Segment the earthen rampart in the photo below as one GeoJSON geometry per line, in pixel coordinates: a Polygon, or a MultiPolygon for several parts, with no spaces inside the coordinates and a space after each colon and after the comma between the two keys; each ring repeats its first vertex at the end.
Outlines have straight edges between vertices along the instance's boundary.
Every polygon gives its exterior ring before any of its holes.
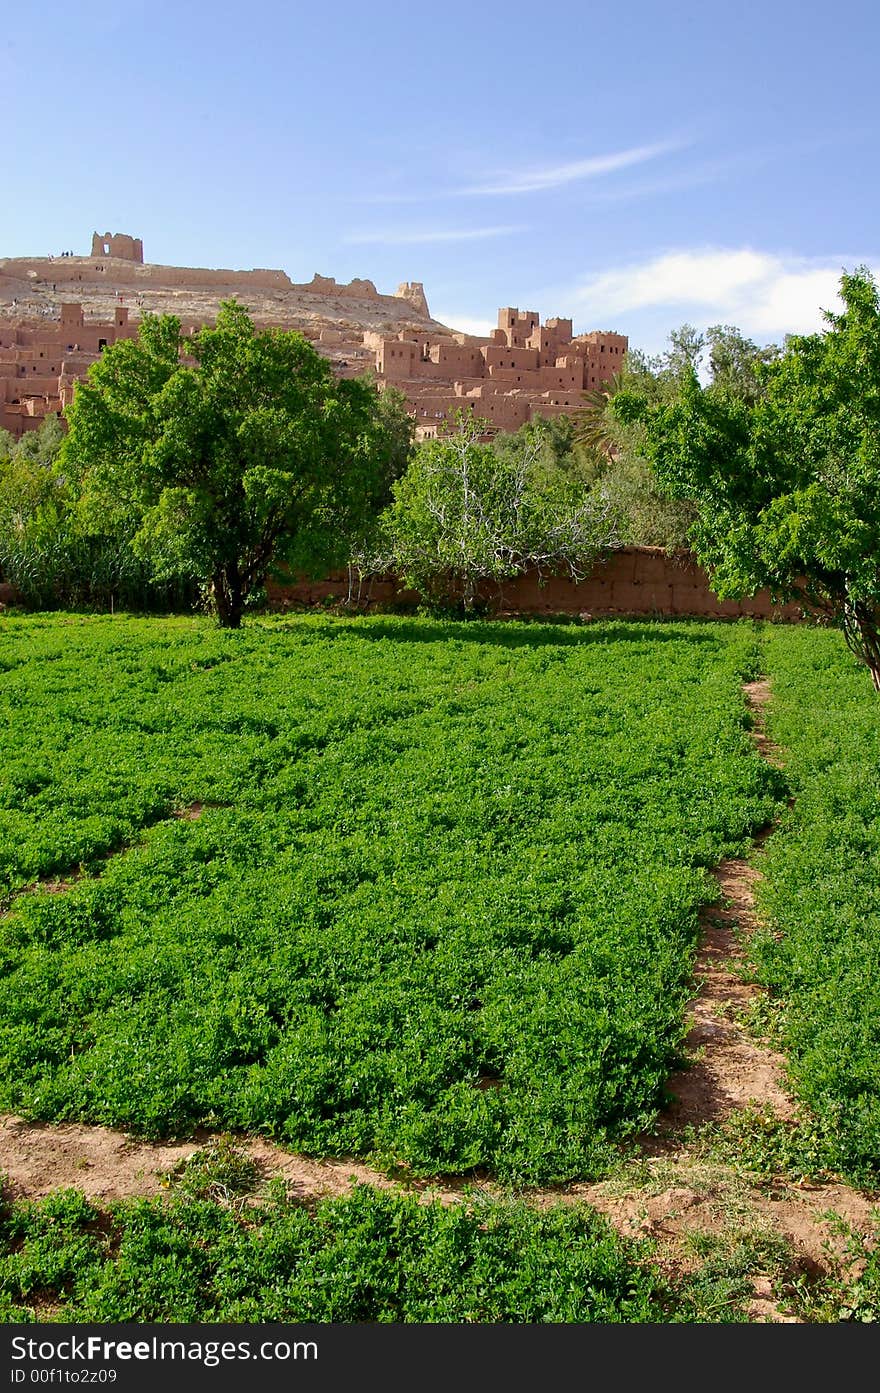
{"type": "MultiPolygon", "coordinates": [[[[799,605],[774,605],[768,591],[741,601],[720,600],[711,590],[706,573],[689,552],[669,554],[658,548],[627,547],[607,553],[585,581],[575,582],[563,576],[545,577],[534,571],[501,584],[484,584],[478,597],[493,613],[578,615],[593,618],[623,616],[691,617],[712,619],[745,617],[795,621],[802,617],[799,605]]],[[[343,572],[319,581],[291,583],[269,582],[270,607],[280,609],[345,601],[349,594],[349,577],[343,572]]],[[[382,575],[363,584],[360,602],[367,608],[390,606],[417,606],[422,600],[417,592],[403,588],[398,578],[382,575]]]]}
{"type": "Polygon", "coordinates": [[[282,289],[292,289],[292,283],[284,271],[259,268],[245,271],[181,267],[146,264],[112,256],[104,256],[97,258],[78,257],[52,258],[0,258],[0,279],[41,284],[100,284],[110,282],[116,285],[143,289],[152,285],[189,287],[234,288],[246,289],[256,287],[282,289]]]}

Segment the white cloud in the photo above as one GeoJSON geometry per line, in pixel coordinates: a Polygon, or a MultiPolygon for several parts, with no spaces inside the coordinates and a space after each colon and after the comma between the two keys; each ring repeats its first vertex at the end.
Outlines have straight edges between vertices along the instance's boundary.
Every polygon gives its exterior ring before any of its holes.
{"type": "Polygon", "coordinates": [[[497,321],[474,318],[452,311],[448,311],[432,307],[432,315],[434,319],[454,330],[479,337],[489,337],[497,325],[497,321]]]}
{"type": "Polygon", "coordinates": [[[613,319],[626,327],[626,319],[663,308],[670,328],[686,319],[700,327],[719,322],[733,323],[746,333],[761,338],[816,331],[824,327],[822,309],[839,309],[838,286],[842,270],[865,258],[815,259],[782,256],[750,249],[701,248],[672,251],[639,263],[596,274],[581,282],[568,297],[593,324],[613,319]]]}
{"type": "Polygon", "coordinates": [[[680,148],[681,142],[662,142],[595,156],[564,164],[501,173],[480,184],[463,187],[456,191],[460,195],[513,195],[547,190],[578,181],[600,177],[647,161],[680,148]]]}
{"type": "Polygon", "coordinates": [[[344,243],[353,245],[364,244],[406,245],[460,242],[486,239],[510,235],[526,229],[517,225],[505,225],[466,229],[430,229],[422,230],[386,229],[356,232],[345,235],[342,239],[344,243]]]}

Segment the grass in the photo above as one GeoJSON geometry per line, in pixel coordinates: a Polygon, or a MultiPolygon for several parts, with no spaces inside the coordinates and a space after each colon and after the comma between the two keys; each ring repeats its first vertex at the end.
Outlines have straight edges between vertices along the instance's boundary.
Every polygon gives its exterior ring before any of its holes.
{"type": "Polygon", "coordinates": [[[5,1207],[0,1218],[0,1320],[743,1322],[758,1276],[783,1307],[807,1322],[874,1322],[880,1309],[877,1236],[848,1230],[846,1260],[830,1254],[825,1275],[801,1272],[791,1248],[750,1217],[745,1191],[758,1179],[844,1176],[876,1189],[880,1164],[880,705],[835,633],[755,625],[616,623],[565,626],[314,617],[249,623],[240,634],[221,634],[199,620],[9,616],[0,628],[0,712],[7,755],[0,770],[0,1106],[34,1118],[108,1123],[145,1136],[187,1135],[200,1126],[265,1133],[312,1155],[361,1155],[404,1177],[466,1172],[518,1186],[611,1174],[610,1184],[661,1194],[681,1172],[629,1159],[634,1137],[653,1122],[682,1043],[699,909],[716,893],[706,868],[747,850],[756,829],[780,818],[762,853],[764,930],[749,942],[756,976],[768,989],[746,1023],[786,1050],[802,1113],[792,1122],[749,1108],[686,1139],[695,1163],[716,1176],[723,1222],[689,1236],[682,1270],[660,1269],[651,1245],[617,1237],[593,1210],[471,1194],[450,1208],[360,1186],[350,1197],[306,1205],[261,1177],[227,1135],[168,1173],[165,1197],[96,1208],[75,1190],[5,1207]],[[754,753],[740,683],[763,670],[773,681],[768,733],[784,753],[784,775],[754,753]]]}

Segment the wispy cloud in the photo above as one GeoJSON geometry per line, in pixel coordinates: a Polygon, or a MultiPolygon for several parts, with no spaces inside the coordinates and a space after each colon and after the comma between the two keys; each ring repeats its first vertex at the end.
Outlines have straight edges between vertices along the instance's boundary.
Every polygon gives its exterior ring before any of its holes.
{"type": "Polygon", "coordinates": [[[355,245],[364,244],[409,245],[474,241],[510,235],[527,230],[518,224],[475,228],[409,230],[397,228],[369,230],[349,233],[342,237],[343,243],[355,245]]]}
{"type": "Polygon", "coordinates": [[[753,249],[698,248],[678,250],[590,276],[568,292],[568,300],[594,323],[615,321],[627,332],[627,317],[665,310],[669,328],[687,318],[699,327],[718,322],[733,323],[750,335],[762,338],[815,331],[825,327],[821,309],[840,309],[838,290],[841,271],[866,258],[858,257],[810,259],[764,252],[753,249]]]}
{"type": "Polygon", "coordinates": [[[646,162],[682,148],[682,142],[666,141],[589,157],[571,162],[503,172],[491,177],[487,181],[462,187],[454,191],[459,196],[479,196],[514,195],[544,191],[576,182],[599,178],[646,162]]]}
{"type": "Polygon", "coordinates": [[[562,163],[555,163],[516,169],[496,170],[470,184],[433,185],[430,189],[418,190],[411,189],[364,194],[360,201],[375,204],[414,204],[477,196],[504,196],[546,191],[582,181],[595,180],[632,168],[685,148],[693,142],[680,140],[667,140],[562,163]]]}

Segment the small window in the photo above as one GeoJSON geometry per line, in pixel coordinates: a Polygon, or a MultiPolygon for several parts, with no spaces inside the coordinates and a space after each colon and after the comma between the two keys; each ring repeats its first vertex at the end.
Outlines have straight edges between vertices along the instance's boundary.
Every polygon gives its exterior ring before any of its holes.
{"type": "Polygon", "coordinates": [[[99,338],[98,343],[98,351],[103,352],[107,345],[107,340],[104,338],[99,338]]]}

